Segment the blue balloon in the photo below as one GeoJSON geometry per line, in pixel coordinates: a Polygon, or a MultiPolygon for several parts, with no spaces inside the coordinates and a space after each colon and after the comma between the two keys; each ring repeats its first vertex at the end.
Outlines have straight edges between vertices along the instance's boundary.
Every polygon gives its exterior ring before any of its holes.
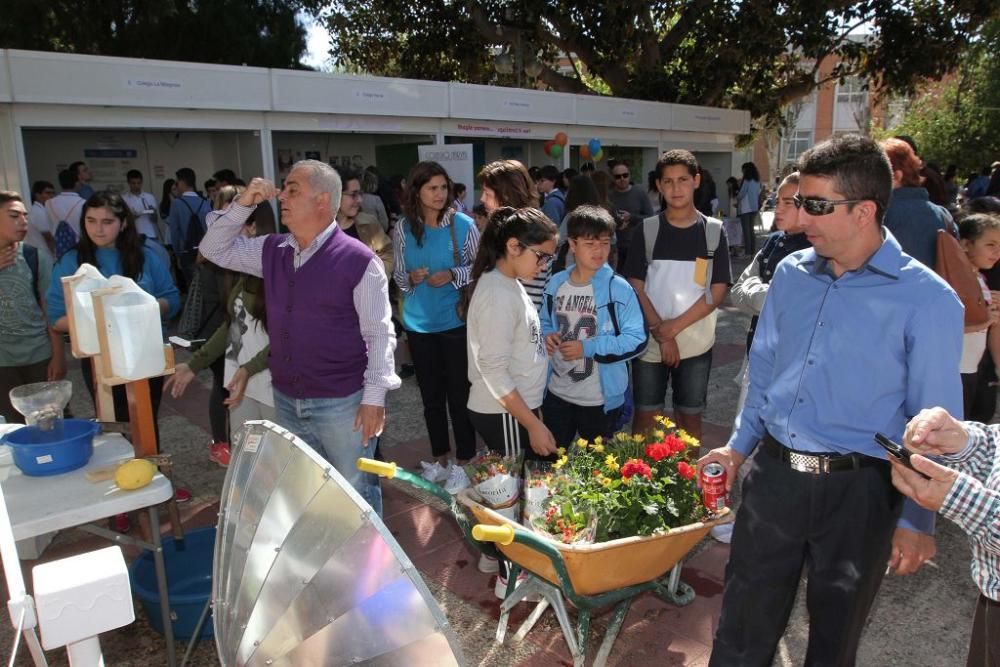
{"type": "Polygon", "coordinates": [[[592,155],[598,153],[601,149],[601,141],[597,138],[591,138],[588,143],[588,147],[592,155]]]}

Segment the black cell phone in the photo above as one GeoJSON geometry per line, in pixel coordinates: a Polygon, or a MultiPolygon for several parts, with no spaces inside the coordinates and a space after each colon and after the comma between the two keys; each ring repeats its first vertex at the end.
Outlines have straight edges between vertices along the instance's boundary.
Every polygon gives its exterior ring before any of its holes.
{"type": "Polygon", "coordinates": [[[885,450],[891,456],[911,470],[923,474],[914,469],[911,460],[911,452],[900,444],[895,442],[881,433],[875,433],[874,438],[875,442],[885,450]]]}

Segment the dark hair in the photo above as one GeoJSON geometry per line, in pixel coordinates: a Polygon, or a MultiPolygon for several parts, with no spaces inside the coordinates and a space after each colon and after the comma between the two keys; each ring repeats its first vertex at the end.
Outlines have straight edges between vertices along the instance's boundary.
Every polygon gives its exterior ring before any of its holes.
{"type": "Polygon", "coordinates": [[[70,190],[74,188],[76,182],[76,178],[74,172],[67,168],[58,173],[58,179],[61,190],[70,190]]]}
{"type": "Polygon", "coordinates": [[[662,178],[664,169],[669,166],[680,165],[685,166],[693,178],[699,174],[699,166],[696,157],[689,151],[681,149],[674,149],[665,152],[661,155],[656,164],[654,170],[658,181],[662,178]]]}
{"type": "Polygon", "coordinates": [[[196,189],[197,179],[194,170],[190,168],[185,167],[177,170],[175,174],[176,180],[184,183],[192,189],[196,189]]]}
{"type": "Polygon", "coordinates": [[[566,194],[565,207],[567,211],[571,211],[582,205],[593,205],[598,206],[603,204],[601,198],[593,180],[589,177],[584,175],[578,175],[571,180],[570,185],[566,194]]]}
{"type": "Polygon", "coordinates": [[[84,161],[75,161],[69,165],[68,169],[72,176],[74,180],[74,184],[78,179],[80,167],[86,164],[84,161]]]}
{"type": "Polygon", "coordinates": [[[986,195],[991,196],[996,196],[1000,195],[1000,171],[995,171],[992,175],[986,191],[986,195]]]}
{"type": "Polygon", "coordinates": [[[166,218],[169,214],[171,202],[171,192],[176,182],[174,179],[166,179],[163,184],[162,193],[159,208],[160,213],[163,218],[166,218]]]}
{"type": "Polygon", "coordinates": [[[433,222],[437,223],[442,219],[450,203],[453,186],[451,180],[443,166],[433,161],[421,161],[412,167],[406,179],[406,186],[401,206],[410,226],[410,230],[414,237],[418,246],[422,246],[422,241],[425,222],[422,218],[423,212],[419,196],[421,188],[434,178],[442,175],[446,181],[449,193],[445,203],[446,208],[440,212],[438,219],[433,222]]]}
{"type": "Polygon", "coordinates": [[[31,191],[32,201],[36,200],[36,197],[47,189],[55,189],[52,183],[48,181],[42,180],[38,180],[33,183],[31,191]]]}
{"type": "Polygon", "coordinates": [[[132,213],[119,194],[107,190],[94,193],[84,204],[81,214],[81,232],[77,247],[78,266],[87,263],[98,266],[96,258],[96,248],[86,231],[85,221],[89,209],[106,208],[124,225],[116,239],[115,246],[121,257],[122,275],[137,281],[142,275],[144,262],[143,247],[144,242],[137,232],[132,213]]]}
{"type": "Polygon", "coordinates": [[[966,214],[981,213],[1000,214],[1000,199],[995,196],[983,196],[967,201],[965,205],[966,214]]]}
{"type": "Polygon", "coordinates": [[[589,177],[595,187],[600,205],[609,206],[609,191],[611,190],[612,182],[611,175],[606,171],[600,170],[589,173],[589,177]]]}
{"type": "Polygon", "coordinates": [[[453,192],[455,197],[458,198],[461,193],[465,193],[467,190],[467,186],[463,183],[453,183],[453,192]]]}
{"type": "MultiPolygon", "coordinates": [[[[807,150],[799,157],[797,168],[801,176],[818,176],[831,179],[835,190],[846,199],[873,201],[876,205],[876,219],[881,223],[892,192],[892,168],[888,157],[874,140],[858,135],[842,135],[827,140],[807,150]]],[[[848,204],[848,209],[852,210],[855,204],[848,204]]]]}
{"type": "Polygon", "coordinates": [[[126,180],[130,180],[136,178],[143,180],[143,175],[139,170],[135,169],[130,169],[126,174],[126,180]]]}
{"type": "Polygon", "coordinates": [[[953,164],[949,164],[944,175],[945,181],[951,181],[956,177],[957,173],[957,165],[953,164]]]}
{"type": "Polygon", "coordinates": [[[582,238],[598,238],[606,234],[610,237],[614,234],[616,227],[615,221],[609,212],[601,206],[584,205],[574,208],[569,214],[567,220],[567,236],[572,239],[582,238]]]}
{"type": "Polygon", "coordinates": [[[577,176],[578,172],[571,168],[566,168],[562,173],[561,186],[568,189],[570,183],[575,176],[577,176]]]}
{"type": "Polygon", "coordinates": [[[658,193],[658,188],[657,184],[658,180],[658,175],[656,170],[650,170],[647,175],[647,191],[651,193],[658,193]]]}
{"type": "Polygon", "coordinates": [[[534,182],[523,164],[515,160],[499,160],[484,166],[479,173],[478,178],[482,186],[492,189],[495,193],[501,207],[511,207],[516,209],[537,207],[540,202],[539,194],[534,182]]]}
{"type": "Polygon", "coordinates": [[[527,169],[530,177],[533,182],[537,182],[541,175],[541,170],[538,166],[533,166],[527,169]]]}
{"type": "Polygon", "coordinates": [[[526,208],[514,209],[510,207],[501,207],[494,211],[484,229],[481,238],[478,251],[472,269],[472,281],[476,281],[485,273],[494,269],[498,260],[506,256],[506,245],[509,239],[514,238],[523,245],[536,245],[551,240],[557,236],[557,227],[546,215],[536,208],[526,208]]]}
{"type": "Polygon", "coordinates": [[[341,179],[342,187],[346,191],[346,185],[349,180],[357,180],[360,188],[362,181],[362,172],[355,167],[339,165],[334,167],[341,179]]]}
{"type": "Polygon", "coordinates": [[[213,178],[217,181],[224,181],[229,184],[236,185],[236,181],[239,180],[234,171],[230,169],[222,169],[217,171],[213,174],[213,178]]]}
{"type": "Polygon", "coordinates": [[[487,211],[485,205],[480,203],[473,206],[472,212],[474,215],[487,216],[487,211]]]}
{"type": "Polygon", "coordinates": [[[746,162],[741,165],[742,176],[744,181],[760,181],[759,172],[755,164],[752,162],[746,162]]]}
{"type": "Polygon", "coordinates": [[[894,175],[896,171],[901,172],[901,187],[921,187],[925,182],[921,174],[921,162],[911,145],[900,138],[892,138],[884,141],[880,144],[889,159],[894,175]]]}
{"type": "Polygon", "coordinates": [[[217,186],[218,182],[214,179],[210,179],[206,180],[203,184],[207,194],[208,190],[217,186]]]}
{"type": "Polygon", "coordinates": [[[4,206],[14,201],[23,202],[22,196],[17,191],[4,190],[0,190],[0,206],[4,206]]]}
{"type": "Polygon", "coordinates": [[[995,214],[983,213],[974,213],[963,216],[959,224],[959,233],[962,240],[975,241],[985,233],[985,231],[992,229],[1000,229],[1000,216],[995,214]]]}
{"type": "Polygon", "coordinates": [[[548,164],[550,165],[544,165],[540,170],[539,175],[539,179],[543,179],[551,181],[557,184],[560,180],[561,173],[554,165],[548,164]]]}

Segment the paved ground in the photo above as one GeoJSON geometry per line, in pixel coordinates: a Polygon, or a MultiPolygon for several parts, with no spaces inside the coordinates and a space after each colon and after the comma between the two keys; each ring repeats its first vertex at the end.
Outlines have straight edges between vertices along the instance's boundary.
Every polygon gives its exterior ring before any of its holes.
{"type": "MultiPolygon", "coordinates": [[[[475,569],[475,554],[462,540],[454,521],[437,504],[391,482],[386,485],[385,522],[422,573],[458,633],[469,665],[572,665],[555,620],[549,612],[522,643],[499,646],[493,642],[499,605],[492,593],[492,580],[475,569]]],[[[886,579],[861,646],[859,666],[899,665],[941,667],[964,664],[969,626],[976,592],[968,573],[969,551],[965,538],[951,524],[940,521],[937,558],[914,577],[886,579]]],[[[648,596],[640,597],[633,606],[611,657],[612,665],[706,665],[717,620],[728,547],[706,540],[693,551],[685,564],[684,577],[699,597],[688,607],[676,608],[648,596]]],[[[174,455],[178,481],[196,494],[193,502],[183,508],[185,527],[213,524],[224,471],[206,461],[206,444],[209,438],[205,407],[211,376],[205,373],[181,401],[165,400],[160,412],[164,451],[174,455]]],[[[738,389],[733,379],[739,369],[748,317],[726,306],[721,313],[706,415],[706,442],[712,446],[725,442],[733,420],[738,389]]],[[[390,394],[388,424],[383,442],[385,457],[411,467],[429,454],[416,380],[408,379],[400,390],[390,394]]],[[[107,665],[165,665],[163,639],[150,630],[141,611],[135,624],[101,636],[107,665]]],[[[800,598],[774,664],[784,666],[802,664],[807,633],[807,617],[800,598]]],[[[65,532],[44,552],[43,561],[102,546],[98,539],[65,532]]],[[[200,643],[191,665],[218,665],[212,642],[200,643]]],[[[79,417],[93,413],[75,371],[74,413],[79,417]]],[[[0,619],[0,660],[8,657],[12,640],[11,627],[0,619]]],[[[55,651],[48,654],[54,665],[66,664],[65,654],[55,651]]],[[[606,618],[595,620],[592,637],[602,636],[606,618]]],[[[23,647],[17,665],[30,665],[23,647]]],[[[514,624],[528,612],[525,604],[514,617],[514,624]]],[[[26,577],[36,561],[24,562],[26,577]]],[[[588,654],[594,655],[598,639],[593,639],[588,654]]]]}

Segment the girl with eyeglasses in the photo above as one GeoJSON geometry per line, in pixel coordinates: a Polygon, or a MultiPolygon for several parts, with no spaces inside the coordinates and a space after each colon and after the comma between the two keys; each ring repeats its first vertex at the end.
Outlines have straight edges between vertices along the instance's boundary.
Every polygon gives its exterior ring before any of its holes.
{"type": "Polygon", "coordinates": [[[424,477],[431,481],[444,481],[446,489],[455,494],[469,483],[460,467],[447,464],[450,452],[449,415],[455,439],[455,458],[460,465],[475,457],[476,437],[466,407],[469,397],[469,376],[466,355],[455,352],[466,347],[466,327],[457,309],[460,299],[459,290],[468,285],[479,242],[479,231],[471,218],[451,208],[453,185],[445,169],[438,162],[424,161],[414,165],[407,178],[402,207],[404,214],[393,227],[394,280],[402,295],[401,318],[405,330],[424,407],[424,416],[434,461],[425,467],[424,477]]]}
{"type": "MultiPolygon", "coordinates": [[[[546,386],[548,360],[537,310],[521,283],[547,272],[556,249],[557,230],[555,224],[536,208],[515,209],[504,207],[493,211],[484,231],[472,271],[472,294],[467,317],[469,378],[472,384],[468,401],[468,414],[472,424],[489,449],[507,456],[523,452],[526,460],[550,459],[557,452],[553,433],[542,422],[540,411],[546,386]]],[[[497,572],[498,563],[484,555],[477,566],[484,573],[497,572]]],[[[501,599],[506,595],[505,569],[497,578],[494,591],[501,599]]]]}

